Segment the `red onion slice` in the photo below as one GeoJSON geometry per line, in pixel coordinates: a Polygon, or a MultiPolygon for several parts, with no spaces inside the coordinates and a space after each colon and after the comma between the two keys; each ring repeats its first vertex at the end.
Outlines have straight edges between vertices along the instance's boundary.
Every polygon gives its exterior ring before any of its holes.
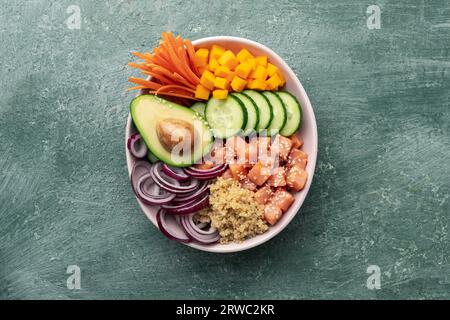
{"type": "Polygon", "coordinates": [[[140,135],[140,134],[136,133],[129,138],[127,143],[127,147],[130,152],[134,157],[138,158],[142,158],[146,157],[148,153],[148,149],[140,135]]]}
{"type": "Polygon", "coordinates": [[[153,183],[151,172],[141,177],[138,182],[136,188],[136,194],[145,204],[152,205],[159,205],[166,204],[170,202],[174,199],[176,195],[168,193],[162,194],[159,193],[155,195],[151,193],[143,187],[146,183],[148,188],[148,182],[153,183]]]}
{"type": "Polygon", "coordinates": [[[227,166],[226,164],[222,164],[213,168],[205,170],[199,169],[193,168],[195,167],[185,168],[184,170],[187,175],[194,178],[201,180],[208,180],[213,179],[221,175],[227,170],[227,166]]]}
{"type": "Polygon", "coordinates": [[[189,215],[185,216],[181,216],[179,219],[181,225],[184,229],[189,238],[193,239],[192,240],[202,244],[212,244],[218,242],[220,238],[219,232],[215,229],[212,228],[211,232],[207,234],[198,232],[199,230],[205,232],[205,231],[192,227],[193,221],[193,215],[189,215]]]}
{"type": "Polygon", "coordinates": [[[132,187],[134,192],[137,193],[137,189],[136,187],[139,180],[142,176],[146,174],[151,173],[152,169],[152,165],[149,162],[145,161],[137,161],[134,165],[132,170],[131,177],[131,181],[132,187]]]}
{"type": "Polygon", "coordinates": [[[179,195],[175,198],[171,201],[175,204],[176,203],[186,203],[204,196],[204,194],[208,193],[209,191],[209,183],[203,181],[200,186],[197,190],[191,193],[184,195],[179,195]]]}
{"type": "Polygon", "coordinates": [[[209,205],[209,194],[205,194],[202,198],[196,199],[193,200],[187,203],[177,204],[170,204],[162,205],[162,208],[166,210],[169,213],[175,215],[186,215],[190,214],[195,213],[205,208],[209,205]]]}
{"type": "Polygon", "coordinates": [[[177,180],[181,182],[189,180],[190,178],[181,168],[177,168],[171,167],[166,164],[163,164],[162,167],[162,171],[168,176],[177,180]]]}
{"type": "Polygon", "coordinates": [[[162,188],[172,193],[177,194],[184,194],[189,193],[195,190],[198,186],[200,182],[195,179],[191,179],[187,185],[181,185],[179,181],[166,175],[162,170],[162,163],[158,163],[153,166],[152,170],[153,180],[162,188]]]}
{"type": "Polygon", "coordinates": [[[161,232],[169,239],[184,243],[188,243],[191,242],[190,238],[183,232],[179,230],[179,226],[175,218],[167,213],[164,209],[160,209],[157,214],[157,220],[158,226],[161,232]]]}

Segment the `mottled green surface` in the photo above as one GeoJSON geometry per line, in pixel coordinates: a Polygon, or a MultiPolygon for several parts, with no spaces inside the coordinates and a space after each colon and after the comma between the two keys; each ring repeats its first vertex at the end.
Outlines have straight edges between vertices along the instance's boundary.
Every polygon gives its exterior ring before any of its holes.
{"type": "Polygon", "coordinates": [[[42,299],[143,298],[382,298],[450,298],[449,216],[450,172],[450,6],[448,1],[315,1],[88,1],[2,0],[0,14],[0,260],[0,298],[42,299]],[[247,252],[225,256],[199,252],[166,240],[141,213],[128,182],[124,150],[124,129],[131,95],[124,92],[127,78],[132,72],[125,67],[131,49],[149,49],[156,44],[162,31],[168,29],[194,39],[214,35],[233,35],[254,39],[276,50],[297,72],[313,103],[319,127],[319,161],[313,185],[301,212],[283,233],[265,245],[247,252]],[[366,8],[375,2],[383,9],[381,30],[369,30],[366,25],[366,8]],[[81,291],[69,291],[66,286],[67,265],[79,265],[82,271],[81,291]],[[82,12],[82,30],[69,30],[65,23],[67,6],[80,5],[82,12]],[[381,290],[368,290],[366,269],[370,264],[378,265],[382,271],[381,290]]]}

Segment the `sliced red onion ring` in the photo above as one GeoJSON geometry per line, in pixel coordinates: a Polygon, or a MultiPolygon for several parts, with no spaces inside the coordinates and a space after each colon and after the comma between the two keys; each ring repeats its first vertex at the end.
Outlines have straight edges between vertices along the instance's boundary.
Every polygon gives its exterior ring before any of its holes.
{"type": "Polygon", "coordinates": [[[166,192],[161,194],[157,189],[157,194],[153,194],[149,189],[150,184],[154,184],[151,173],[149,173],[142,176],[138,181],[136,188],[136,194],[145,204],[152,205],[159,205],[166,204],[170,202],[175,198],[176,194],[171,194],[166,192]]]}
{"type": "Polygon", "coordinates": [[[188,176],[201,180],[208,180],[213,179],[219,176],[224,173],[227,169],[227,165],[226,164],[222,164],[207,170],[199,169],[192,167],[183,169],[188,176]]]}
{"type": "Polygon", "coordinates": [[[200,183],[199,180],[191,179],[187,185],[181,185],[179,181],[166,175],[162,170],[162,163],[159,162],[153,166],[152,170],[153,180],[162,188],[172,193],[177,194],[183,194],[190,193],[196,189],[200,183]]]}
{"type": "Polygon", "coordinates": [[[137,193],[137,189],[136,187],[139,180],[142,176],[146,174],[151,173],[152,169],[152,165],[149,162],[145,161],[137,161],[134,165],[132,170],[131,177],[131,181],[132,187],[134,192],[137,193]]]}
{"type": "Polygon", "coordinates": [[[175,218],[162,209],[160,209],[157,214],[157,220],[158,226],[161,232],[169,239],[184,243],[188,243],[192,241],[185,233],[179,230],[180,229],[175,218]]]}
{"type": "Polygon", "coordinates": [[[175,215],[186,215],[190,214],[195,213],[205,208],[209,205],[209,194],[207,193],[202,197],[198,199],[195,199],[191,201],[186,203],[176,204],[170,204],[162,205],[163,210],[164,209],[169,213],[175,215]]]}
{"type": "Polygon", "coordinates": [[[209,192],[209,183],[208,183],[204,181],[200,183],[200,187],[195,191],[191,193],[184,195],[179,195],[175,198],[171,201],[175,204],[176,203],[186,203],[191,201],[202,197],[207,193],[209,192]]]}
{"type": "Polygon", "coordinates": [[[184,169],[179,168],[171,167],[166,164],[163,164],[162,167],[162,171],[168,176],[177,180],[181,182],[189,180],[191,178],[182,170],[184,169]]]}
{"type": "Polygon", "coordinates": [[[198,228],[193,221],[193,215],[180,216],[179,221],[181,225],[184,229],[189,238],[199,243],[206,244],[211,244],[215,243],[219,241],[220,237],[218,230],[212,228],[208,231],[205,231],[198,228]]]}
{"type": "Polygon", "coordinates": [[[129,138],[127,143],[127,147],[130,152],[134,157],[138,158],[142,158],[146,157],[148,153],[148,149],[140,135],[140,134],[136,133],[129,138]]]}

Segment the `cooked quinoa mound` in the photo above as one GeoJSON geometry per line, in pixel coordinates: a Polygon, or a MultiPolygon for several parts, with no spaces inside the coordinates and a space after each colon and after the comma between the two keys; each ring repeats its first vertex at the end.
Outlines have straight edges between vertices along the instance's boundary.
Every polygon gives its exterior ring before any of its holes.
{"type": "Polygon", "coordinates": [[[213,227],[219,230],[221,238],[220,243],[225,244],[231,242],[241,242],[247,239],[251,238],[268,230],[268,226],[263,219],[264,210],[264,206],[259,205],[255,200],[254,195],[252,191],[241,188],[238,182],[234,180],[218,178],[210,187],[211,194],[209,199],[210,203],[210,208],[208,212],[213,227]]]}

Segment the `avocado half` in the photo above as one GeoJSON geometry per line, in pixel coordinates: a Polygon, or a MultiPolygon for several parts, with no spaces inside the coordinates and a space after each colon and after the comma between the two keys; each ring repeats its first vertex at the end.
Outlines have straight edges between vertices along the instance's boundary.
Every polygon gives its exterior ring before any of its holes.
{"type": "Polygon", "coordinates": [[[194,111],[188,108],[152,95],[140,95],[133,100],[130,106],[132,119],[138,131],[152,154],[160,160],[169,165],[176,167],[188,167],[198,162],[210,151],[213,141],[213,136],[209,127],[205,120],[194,111]],[[195,143],[188,153],[184,152],[180,155],[175,152],[171,152],[160,140],[158,133],[158,124],[166,120],[180,121],[190,125],[194,128],[194,132],[195,143]]]}

